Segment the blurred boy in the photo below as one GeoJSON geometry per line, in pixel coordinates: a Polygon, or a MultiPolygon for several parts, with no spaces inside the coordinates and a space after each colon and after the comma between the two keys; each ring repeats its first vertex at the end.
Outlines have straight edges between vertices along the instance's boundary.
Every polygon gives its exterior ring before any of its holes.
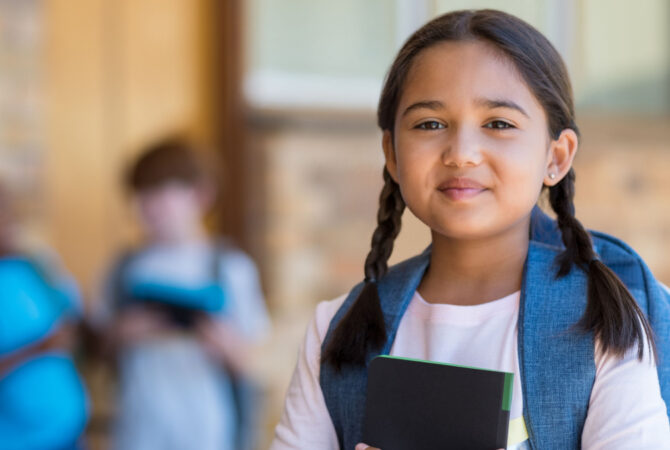
{"type": "Polygon", "coordinates": [[[203,224],[203,216],[213,203],[213,186],[194,150],[184,141],[168,140],[147,149],[133,165],[126,180],[145,239],[142,246],[119,259],[109,277],[106,299],[108,331],[118,350],[120,393],[117,424],[114,440],[115,447],[123,450],[144,449],[238,449],[248,447],[248,400],[244,387],[247,379],[249,348],[267,333],[269,322],[254,263],[247,255],[228,244],[209,237],[203,224]]]}

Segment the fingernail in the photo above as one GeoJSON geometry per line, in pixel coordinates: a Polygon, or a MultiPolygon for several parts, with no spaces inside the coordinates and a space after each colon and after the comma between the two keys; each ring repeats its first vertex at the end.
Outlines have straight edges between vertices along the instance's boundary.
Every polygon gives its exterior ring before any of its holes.
{"type": "Polygon", "coordinates": [[[369,448],[369,446],[363,443],[360,443],[356,445],[355,450],[365,450],[369,448]]]}

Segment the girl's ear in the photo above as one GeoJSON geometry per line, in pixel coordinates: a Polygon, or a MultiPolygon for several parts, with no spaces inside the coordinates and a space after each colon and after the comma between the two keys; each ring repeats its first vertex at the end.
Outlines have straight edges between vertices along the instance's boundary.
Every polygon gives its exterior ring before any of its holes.
{"type": "Polygon", "coordinates": [[[397,183],[397,163],[395,154],[392,133],[388,130],[384,130],[382,138],[382,145],[384,153],[385,159],[385,164],[387,169],[393,180],[397,183]]]}
{"type": "Polygon", "coordinates": [[[578,148],[578,136],[574,130],[566,128],[561,133],[557,139],[551,141],[547,159],[547,164],[544,179],[544,185],[551,187],[559,183],[568,172],[571,167],[578,148]]]}

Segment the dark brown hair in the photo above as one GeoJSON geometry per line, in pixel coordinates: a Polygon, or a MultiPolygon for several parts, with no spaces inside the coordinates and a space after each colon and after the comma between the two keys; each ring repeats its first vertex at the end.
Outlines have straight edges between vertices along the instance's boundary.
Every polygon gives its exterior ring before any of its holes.
{"type": "Polygon", "coordinates": [[[147,146],[125,174],[124,185],[130,192],[138,192],[162,186],[167,183],[176,181],[193,186],[197,186],[203,183],[208,179],[202,158],[195,146],[184,137],[169,137],[147,146]]]}
{"type": "MultiPolygon", "coordinates": [[[[400,50],[387,75],[378,106],[378,124],[381,129],[393,133],[398,105],[406,78],[414,60],[420,52],[440,42],[477,40],[491,45],[512,62],[544,109],[548,120],[548,133],[555,140],[565,128],[579,133],[575,120],[572,90],[566,67],[557,51],[543,35],[529,24],[511,15],[495,10],[464,10],[449,13],[433,19],[413,34],[400,50]]],[[[557,221],[565,248],[557,260],[558,266],[557,277],[564,277],[575,266],[588,274],[588,300],[585,312],[577,326],[583,330],[592,331],[601,343],[602,351],[621,356],[629,349],[637,345],[639,359],[643,357],[645,332],[650,348],[654,348],[652,329],[633,297],[619,278],[596,257],[590,236],[574,215],[574,169],[569,172],[559,183],[549,189],[550,205],[557,215],[557,221]]],[[[380,350],[386,339],[386,331],[376,283],[387,273],[387,262],[401,226],[401,218],[405,205],[398,186],[384,169],[383,175],[385,183],[381,193],[377,227],[373,235],[371,248],[365,263],[365,282],[360,294],[336,327],[323,354],[323,360],[338,369],[347,364],[363,365],[370,349],[380,350]]]]}

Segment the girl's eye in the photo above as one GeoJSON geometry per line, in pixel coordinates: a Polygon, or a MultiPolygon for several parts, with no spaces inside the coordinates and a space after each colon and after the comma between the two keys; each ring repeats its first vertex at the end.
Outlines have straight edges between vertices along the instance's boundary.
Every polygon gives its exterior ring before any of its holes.
{"type": "Polygon", "coordinates": [[[514,126],[507,122],[500,120],[493,120],[485,125],[486,128],[501,130],[512,128],[514,128],[514,126]]]}
{"type": "Polygon", "coordinates": [[[427,121],[420,124],[415,128],[417,128],[425,130],[435,130],[445,128],[443,124],[437,121],[427,121]]]}

